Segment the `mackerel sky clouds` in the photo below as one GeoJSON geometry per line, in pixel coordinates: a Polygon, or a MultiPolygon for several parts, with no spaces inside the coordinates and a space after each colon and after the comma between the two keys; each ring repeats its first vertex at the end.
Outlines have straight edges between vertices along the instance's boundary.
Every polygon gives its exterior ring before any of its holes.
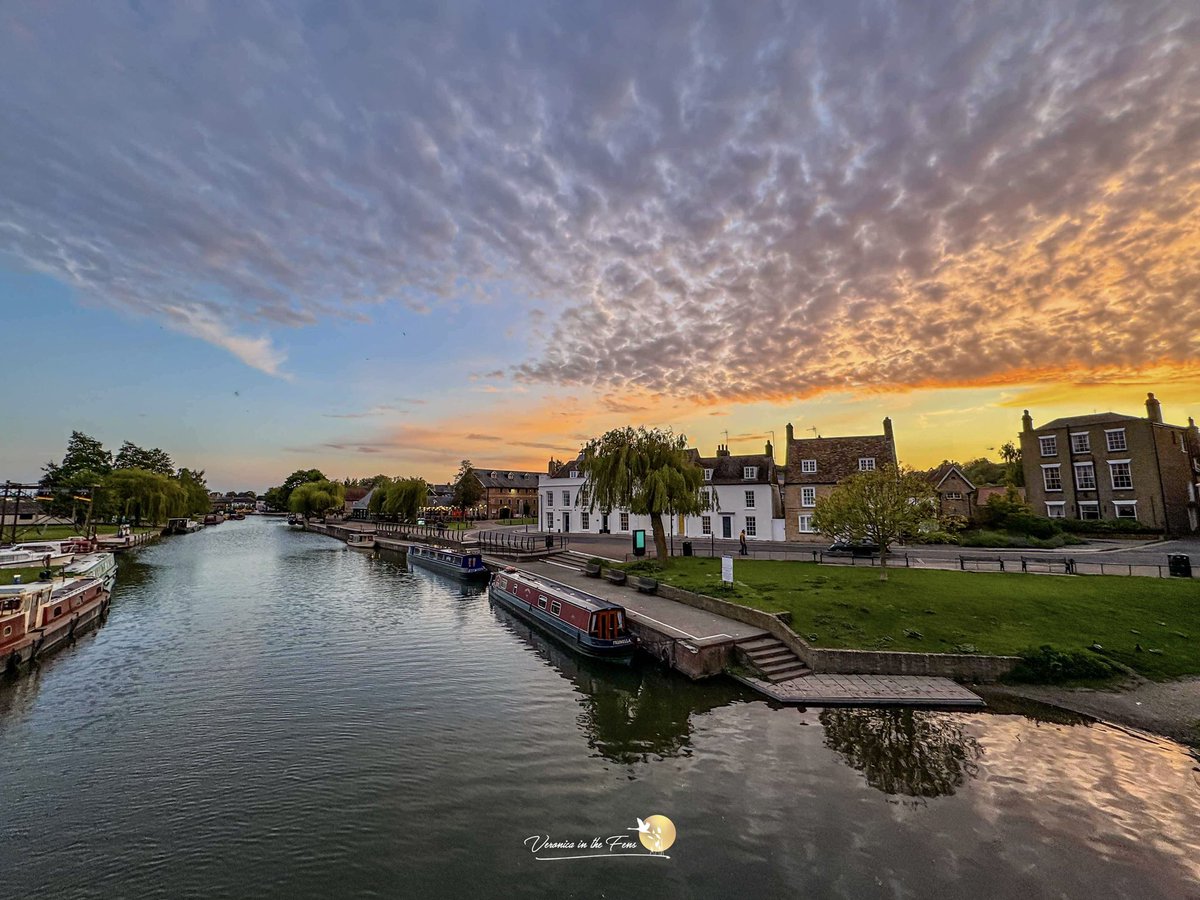
{"type": "MultiPolygon", "coordinates": [[[[431,466],[439,452],[530,461],[617,421],[671,422],[708,441],[729,424],[749,438],[815,411],[825,430],[874,428],[884,412],[897,409],[901,456],[907,440],[923,464],[953,453],[918,433],[918,418],[958,408],[986,434],[957,455],[978,455],[1016,429],[1017,406],[1037,390],[1051,409],[1086,383],[1087,403],[1134,412],[1147,383],[1180,415],[1200,394],[1200,6],[1193,2],[835,3],[245,3],[6,3],[0,10],[0,266],[68,289],[71,309],[91,309],[223,350],[206,366],[280,384],[248,392],[256,452],[311,451],[336,471],[431,466]],[[314,420],[271,426],[260,396],[286,411],[292,394],[318,400],[314,420]],[[519,404],[526,448],[519,454],[495,443],[519,404]],[[391,392],[423,403],[394,402],[369,372],[405,380],[391,392]]],[[[57,451],[73,423],[45,418],[42,458],[57,451]]],[[[10,290],[0,304],[18,326],[29,298],[10,290]]]]}

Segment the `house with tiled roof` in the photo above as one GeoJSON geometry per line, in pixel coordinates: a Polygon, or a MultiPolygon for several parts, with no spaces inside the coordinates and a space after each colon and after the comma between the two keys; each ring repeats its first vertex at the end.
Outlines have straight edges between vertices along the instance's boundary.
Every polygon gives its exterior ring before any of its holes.
{"type": "Polygon", "coordinates": [[[541,473],[482,466],[475,466],[474,472],[483,489],[483,496],[473,514],[489,519],[514,518],[537,515],[538,503],[538,483],[541,473]]]}
{"type": "Polygon", "coordinates": [[[973,517],[975,510],[975,497],[976,487],[957,464],[950,462],[944,462],[924,476],[937,495],[937,514],[939,519],[954,517],[969,519],[973,517]]]}
{"type": "Polygon", "coordinates": [[[817,537],[811,521],[817,501],[830,493],[839,481],[859,472],[897,465],[897,457],[891,418],[884,418],[882,434],[838,437],[795,438],[792,423],[786,426],[786,458],[783,496],[786,524],[786,540],[805,540],[817,537]]]}

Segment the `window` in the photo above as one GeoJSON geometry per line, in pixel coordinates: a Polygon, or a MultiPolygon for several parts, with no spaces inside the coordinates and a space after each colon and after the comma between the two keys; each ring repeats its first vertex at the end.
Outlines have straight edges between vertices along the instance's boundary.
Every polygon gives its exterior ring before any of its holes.
{"type": "Polygon", "coordinates": [[[701,529],[702,535],[711,535],[711,517],[707,515],[701,516],[701,529]]]}
{"type": "Polygon", "coordinates": [[[1136,505],[1137,501],[1114,501],[1114,508],[1116,519],[1127,519],[1138,520],[1136,505]]]}
{"type": "Polygon", "coordinates": [[[963,499],[962,493],[959,491],[949,491],[945,493],[945,499],[950,500],[959,500],[963,499]]]}
{"type": "Polygon", "coordinates": [[[801,507],[814,507],[816,500],[816,487],[801,487],[801,507]]]}
{"type": "Polygon", "coordinates": [[[814,459],[803,459],[801,462],[801,472],[805,474],[812,474],[817,472],[817,461],[814,459]]]}
{"type": "Polygon", "coordinates": [[[704,481],[711,481],[713,476],[713,469],[709,468],[704,468],[704,481]]]}
{"type": "Polygon", "coordinates": [[[555,616],[559,616],[561,609],[561,602],[557,600],[551,601],[550,609],[550,613],[555,616]]]}
{"type": "Polygon", "coordinates": [[[1078,454],[1090,452],[1090,435],[1086,432],[1081,433],[1072,433],[1070,434],[1072,452],[1078,454]]]}
{"type": "Polygon", "coordinates": [[[567,489],[562,492],[562,506],[570,506],[570,493],[567,489]]]}
{"type": "Polygon", "coordinates": [[[547,598],[543,596],[539,596],[538,601],[538,605],[540,609],[546,609],[548,603],[547,598]]]}
{"type": "Polygon", "coordinates": [[[745,508],[755,508],[756,502],[755,492],[751,490],[744,491],[745,497],[745,508]]]}
{"type": "Polygon", "coordinates": [[[590,514],[587,512],[581,512],[581,526],[582,530],[586,531],[590,529],[590,514]]]}
{"type": "Polygon", "coordinates": [[[1096,485],[1094,463],[1076,463],[1074,465],[1076,484],[1077,490],[1096,490],[1096,485]]]}
{"type": "Polygon", "coordinates": [[[1117,452],[1127,450],[1126,436],[1124,427],[1119,429],[1106,429],[1105,432],[1108,452],[1117,452]]]}
{"type": "Polygon", "coordinates": [[[1100,520],[1099,503],[1095,501],[1090,502],[1079,502],[1079,518],[1083,520],[1100,520]]]}
{"type": "Polygon", "coordinates": [[[747,537],[752,537],[756,536],[756,517],[752,516],[747,516],[745,520],[745,530],[747,537]]]}
{"type": "Polygon", "coordinates": [[[1065,518],[1065,502],[1046,502],[1046,514],[1048,518],[1065,518]]]}
{"type": "Polygon", "coordinates": [[[1060,470],[1060,466],[1056,464],[1042,466],[1044,485],[1045,491],[1062,491],[1062,484],[1060,470]]]}
{"type": "Polygon", "coordinates": [[[569,477],[576,480],[579,476],[579,470],[571,469],[569,477]]]}
{"type": "Polygon", "coordinates": [[[758,467],[749,466],[743,468],[743,479],[748,480],[757,478],[758,467]]]}
{"type": "Polygon", "coordinates": [[[1057,456],[1057,441],[1056,436],[1050,436],[1043,436],[1039,437],[1040,454],[1044,457],[1057,456]]]}
{"type": "Polygon", "coordinates": [[[1113,489],[1120,490],[1125,490],[1132,489],[1133,485],[1130,464],[1130,460],[1109,461],[1111,481],[1113,489]]]}
{"type": "Polygon", "coordinates": [[[876,462],[875,458],[860,458],[858,462],[858,467],[860,471],[873,471],[876,467],[876,462]]]}
{"type": "Polygon", "coordinates": [[[800,532],[805,533],[810,533],[813,531],[812,524],[812,514],[803,514],[798,517],[798,527],[800,532]]]}
{"type": "Polygon", "coordinates": [[[619,519],[620,524],[619,527],[621,531],[629,531],[629,512],[621,512],[619,519]]]}
{"type": "Polygon", "coordinates": [[[549,508],[553,506],[553,502],[554,496],[553,491],[546,491],[546,504],[549,508]]]}
{"type": "Polygon", "coordinates": [[[545,514],[546,520],[546,530],[549,531],[553,530],[554,518],[554,512],[548,512],[545,514]]]}

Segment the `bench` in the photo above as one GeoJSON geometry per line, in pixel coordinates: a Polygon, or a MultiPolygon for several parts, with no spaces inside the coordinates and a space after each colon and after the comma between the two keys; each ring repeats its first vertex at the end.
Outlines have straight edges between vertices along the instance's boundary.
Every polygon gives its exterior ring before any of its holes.
{"type": "Polygon", "coordinates": [[[637,577],[635,580],[635,586],[638,591],[642,593],[652,594],[656,593],[659,582],[655,579],[643,577],[637,577]]]}
{"type": "Polygon", "coordinates": [[[615,585],[622,585],[626,583],[627,577],[626,573],[621,570],[606,569],[603,573],[605,579],[615,585]]]}
{"type": "Polygon", "coordinates": [[[588,577],[599,578],[601,574],[601,565],[597,563],[586,563],[582,572],[588,577]]]}

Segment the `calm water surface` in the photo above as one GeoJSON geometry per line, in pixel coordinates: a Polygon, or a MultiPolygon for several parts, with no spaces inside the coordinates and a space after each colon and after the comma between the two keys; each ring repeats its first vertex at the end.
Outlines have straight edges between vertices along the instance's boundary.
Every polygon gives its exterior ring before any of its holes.
{"type": "Polygon", "coordinates": [[[580,661],[489,604],[485,593],[392,560],[346,550],[333,539],[291,532],[277,520],[249,519],[169,539],[124,562],[108,623],[29,677],[0,688],[0,897],[495,896],[1182,897],[1200,896],[1200,773],[1181,747],[1105,726],[1002,715],[777,709],[728,682],[695,684],[648,666],[625,670],[580,661]],[[524,842],[532,834],[574,840],[618,834],[653,813],[668,815],[679,831],[668,857],[539,862],[524,842]]]}

